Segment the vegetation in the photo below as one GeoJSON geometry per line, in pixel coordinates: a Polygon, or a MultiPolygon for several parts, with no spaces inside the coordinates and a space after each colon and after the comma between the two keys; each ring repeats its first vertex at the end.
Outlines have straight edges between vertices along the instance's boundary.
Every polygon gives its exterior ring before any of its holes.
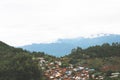
{"type": "Polygon", "coordinates": [[[43,75],[43,71],[38,64],[38,60],[35,60],[39,57],[43,57],[46,61],[51,62],[58,60],[62,61],[62,63],[61,67],[64,68],[68,66],[70,65],[68,64],[73,64],[74,66],[79,65],[86,66],[86,67],[95,69],[97,72],[95,73],[100,73],[106,75],[105,80],[118,80],[118,78],[112,79],[106,76],[109,76],[111,72],[120,72],[120,43],[112,43],[111,45],[107,43],[102,44],[104,45],[98,46],[100,45],[92,46],[86,49],[81,49],[83,48],[78,47],[74,49],[72,49],[71,54],[67,55],[63,57],[57,58],[53,56],[45,54],[44,52],[31,52],[24,50],[20,48],[15,48],[8,45],[2,42],[0,42],[0,80],[46,80],[44,76],[43,75]]]}
{"type": "Polygon", "coordinates": [[[95,46],[92,46],[86,49],[83,49],[79,47],[76,48],[71,51],[71,54],[70,54],[66,56],[64,56],[70,60],[68,62],[75,65],[78,64],[79,64],[93,68],[100,71],[107,71],[111,70],[116,71],[120,71],[120,60],[119,62],[120,58],[120,43],[112,43],[111,45],[107,43],[104,43],[104,44],[100,46],[99,45],[95,46]]]}
{"type": "MultiPolygon", "coordinates": [[[[0,42],[0,80],[42,80],[42,73],[40,69],[38,67],[38,63],[37,63],[32,60],[33,54],[27,51],[23,50],[19,48],[14,48],[2,42],[0,42]]],[[[40,55],[43,55],[41,52],[40,55]]]]}
{"type": "Polygon", "coordinates": [[[104,43],[104,44],[100,46],[98,45],[90,47],[86,49],[81,49],[83,48],[78,47],[75,49],[73,49],[70,55],[67,56],[72,57],[73,57],[77,58],[75,57],[84,59],[89,58],[97,58],[95,57],[100,58],[110,57],[119,56],[120,58],[120,52],[119,54],[120,50],[120,43],[112,43],[112,45],[108,44],[109,43],[104,43]]]}

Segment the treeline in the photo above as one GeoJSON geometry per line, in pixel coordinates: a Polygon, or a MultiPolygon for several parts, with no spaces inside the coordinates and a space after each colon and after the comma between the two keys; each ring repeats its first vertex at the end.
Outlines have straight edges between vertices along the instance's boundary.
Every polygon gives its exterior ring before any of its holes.
{"type": "Polygon", "coordinates": [[[15,48],[8,45],[0,41],[0,80],[43,80],[42,71],[39,67],[38,64],[38,62],[35,62],[32,58],[37,55],[38,56],[43,56],[46,54],[39,52],[29,52],[20,48],[15,48]]]}
{"type": "Polygon", "coordinates": [[[118,43],[112,43],[111,45],[107,43],[104,43],[104,44],[100,46],[101,45],[92,46],[86,49],[83,49],[79,47],[76,48],[71,51],[71,54],[70,54],[66,56],[74,59],[79,58],[85,59],[90,58],[99,58],[112,57],[117,56],[118,57],[119,56],[120,58],[120,43],[116,42],[118,43]]]}

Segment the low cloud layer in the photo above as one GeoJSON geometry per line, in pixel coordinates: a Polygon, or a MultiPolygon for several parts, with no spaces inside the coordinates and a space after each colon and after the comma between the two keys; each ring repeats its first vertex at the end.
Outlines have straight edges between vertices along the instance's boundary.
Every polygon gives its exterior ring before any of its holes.
{"type": "Polygon", "coordinates": [[[0,40],[6,42],[11,45],[15,46],[19,46],[27,44],[36,43],[51,42],[56,40],[60,38],[72,38],[84,36],[85,37],[93,34],[106,33],[116,34],[120,34],[119,28],[120,26],[120,1],[118,0],[0,0],[0,40]]]}

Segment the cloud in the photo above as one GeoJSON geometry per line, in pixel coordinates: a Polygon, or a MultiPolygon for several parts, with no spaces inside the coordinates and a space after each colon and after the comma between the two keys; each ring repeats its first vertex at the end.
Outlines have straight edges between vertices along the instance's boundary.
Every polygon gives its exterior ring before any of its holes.
{"type": "Polygon", "coordinates": [[[118,0],[70,0],[0,0],[0,38],[1,40],[6,42],[11,45],[15,46],[19,46],[27,44],[35,43],[50,42],[54,41],[60,38],[73,38],[83,36],[88,36],[93,34],[106,33],[120,34],[119,29],[120,23],[120,1],[118,0]]]}

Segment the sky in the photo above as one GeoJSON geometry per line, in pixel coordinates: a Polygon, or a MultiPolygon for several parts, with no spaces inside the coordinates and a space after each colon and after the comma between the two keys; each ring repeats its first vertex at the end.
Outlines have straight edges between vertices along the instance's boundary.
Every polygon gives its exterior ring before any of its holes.
{"type": "Polygon", "coordinates": [[[103,33],[112,34],[120,34],[120,0],[0,0],[0,40],[12,46],[21,46],[34,43],[46,43],[53,42],[59,39],[69,38],[84,37],[88,37],[92,35],[103,33]]]}

